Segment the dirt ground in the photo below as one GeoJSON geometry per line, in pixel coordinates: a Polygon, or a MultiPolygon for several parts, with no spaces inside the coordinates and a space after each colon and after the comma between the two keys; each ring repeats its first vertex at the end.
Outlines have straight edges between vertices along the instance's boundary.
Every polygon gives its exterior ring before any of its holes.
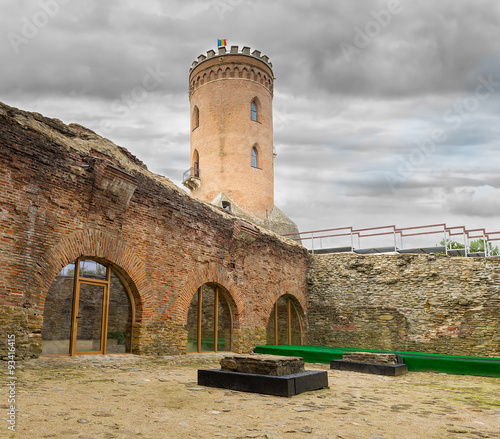
{"type": "MultiPolygon", "coordinates": [[[[16,433],[8,430],[8,411],[7,362],[0,362],[2,384],[0,395],[0,438],[139,438],[143,439],[184,438],[264,438],[275,439],[316,438],[417,439],[438,438],[500,438],[500,379],[492,378],[425,373],[411,373],[395,378],[341,371],[329,371],[329,388],[287,398],[201,387],[197,385],[197,368],[217,368],[221,354],[190,354],[185,356],[156,358],[129,355],[64,357],[46,357],[16,363],[16,433]]],[[[306,364],[306,369],[328,369],[328,365],[306,364]]]]}

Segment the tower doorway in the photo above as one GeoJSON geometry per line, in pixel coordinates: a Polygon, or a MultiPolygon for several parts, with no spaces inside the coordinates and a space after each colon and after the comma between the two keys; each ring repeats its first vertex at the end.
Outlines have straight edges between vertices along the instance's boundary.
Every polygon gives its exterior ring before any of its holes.
{"type": "Polygon", "coordinates": [[[46,298],[42,331],[42,355],[70,355],[93,354],[126,353],[131,352],[132,328],[134,317],[134,302],[126,282],[108,262],[84,258],[80,258],[73,263],[66,266],[56,277],[50,288],[46,298]]]}

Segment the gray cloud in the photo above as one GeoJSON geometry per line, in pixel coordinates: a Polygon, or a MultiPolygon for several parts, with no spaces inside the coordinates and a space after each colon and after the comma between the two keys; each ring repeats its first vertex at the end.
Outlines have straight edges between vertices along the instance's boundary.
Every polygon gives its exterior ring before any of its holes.
{"type": "Polygon", "coordinates": [[[440,222],[497,228],[500,179],[498,175],[500,130],[498,123],[500,60],[496,37],[500,21],[500,5],[493,0],[472,3],[464,0],[418,1],[401,0],[399,9],[364,48],[354,45],[359,31],[377,30],[374,16],[388,8],[388,1],[362,0],[317,1],[279,0],[206,1],[156,0],[69,1],[29,38],[23,36],[22,29],[41,9],[41,3],[6,0],[2,4],[0,49],[2,53],[0,99],[5,103],[84,125],[120,144],[143,160],[152,171],[164,174],[179,185],[182,173],[189,165],[189,106],[187,94],[187,71],[197,55],[215,47],[217,38],[227,38],[229,44],[248,45],[270,56],[276,76],[274,106],[276,147],[275,176],[276,203],[304,229],[350,225],[363,226],[387,224],[410,225],[440,222]],[[138,89],[151,69],[163,72],[155,87],[145,95],[138,89]],[[445,136],[430,149],[428,142],[437,128],[445,136]],[[348,60],[340,43],[351,44],[356,50],[348,60]],[[11,34],[19,35],[27,40],[14,48],[11,34]],[[482,80],[490,84],[481,88],[481,99],[474,96],[482,80]],[[398,184],[391,186],[389,174],[399,178],[398,184]]]}

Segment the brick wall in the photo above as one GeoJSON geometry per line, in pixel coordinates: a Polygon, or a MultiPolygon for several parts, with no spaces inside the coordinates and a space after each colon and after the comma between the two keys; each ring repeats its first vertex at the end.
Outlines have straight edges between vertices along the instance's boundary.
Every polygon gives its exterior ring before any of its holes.
{"type": "Polygon", "coordinates": [[[446,354],[482,356],[500,356],[500,258],[463,258],[434,255],[367,255],[341,254],[341,255],[315,255],[308,274],[308,289],[309,293],[308,314],[309,329],[305,343],[318,345],[441,353],[446,354]]]}
{"type": "MultiPolygon", "coordinates": [[[[19,322],[8,328],[19,332],[19,338],[27,341],[17,351],[19,357],[39,355],[40,350],[42,319],[46,295],[57,273],[65,266],[82,256],[101,258],[111,263],[127,280],[136,304],[136,321],[132,344],[134,352],[153,354],[183,352],[187,339],[185,327],[189,305],[198,287],[207,282],[219,283],[229,292],[235,324],[233,344],[237,350],[246,351],[265,340],[265,329],[273,304],[284,293],[295,295],[303,308],[306,304],[306,272],[310,257],[302,247],[255,226],[248,227],[235,217],[189,196],[165,178],[149,172],[142,163],[124,149],[78,125],[64,125],[59,121],[19,110],[0,104],[0,306],[0,324],[6,329],[10,314],[19,322]]],[[[0,356],[4,355],[5,340],[0,340],[0,356]]]]}

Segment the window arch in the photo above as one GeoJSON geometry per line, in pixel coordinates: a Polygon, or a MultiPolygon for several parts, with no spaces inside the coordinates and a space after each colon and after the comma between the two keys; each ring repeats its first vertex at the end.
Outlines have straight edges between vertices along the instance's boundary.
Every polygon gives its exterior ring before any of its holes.
{"type": "Polygon", "coordinates": [[[303,315],[299,302],[291,295],[285,294],[278,299],[274,305],[269,319],[266,332],[268,345],[298,345],[302,344],[302,327],[301,316],[303,315]]]}
{"type": "Polygon", "coordinates": [[[251,151],[251,166],[255,168],[258,168],[259,161],[258,158],[258,152],[256,146],[254,146],[251,151]]]}
{"type": "Polygon", "coordinates": [[[230,302],[229,301],[229,293],[221,286],[217,284],[208,283],[201,286],[194,295],[188,311],[187,324],[188,339],[186,348],[186,352],[225,351],[232,351],[232,331],[233,321],[230,302]]]}
{"type": "Polygon", "coordinates": [[[196,129],[199,125],[199,108],[196,106],[195,105],[193,109],[192,120],[192,130],[196,129]]]}
{"type": "Polygon", "coordinates": [[[254,121],[258,121],[258,110],[256,100],[253,100],[251,103],[251,120],[254,121]]]}
{"type": "Polygon", "coordinates": [[[193,156],[193,164],[192,175],[199,178],[200,176],[199,156],[199,154],[197,150],[195,150],[193,156]]]}
{"type": "Polygon", "coordinates": [[[103,354],[131,352],[132,330],[135,310],[134,301],[126,281],[113,265],[101,259],[79,258],[76,261],[64,267],[54,280],[47,294],[43,316],[42,339],[42,354],[70,355],[83,354],[103,354]]]}

